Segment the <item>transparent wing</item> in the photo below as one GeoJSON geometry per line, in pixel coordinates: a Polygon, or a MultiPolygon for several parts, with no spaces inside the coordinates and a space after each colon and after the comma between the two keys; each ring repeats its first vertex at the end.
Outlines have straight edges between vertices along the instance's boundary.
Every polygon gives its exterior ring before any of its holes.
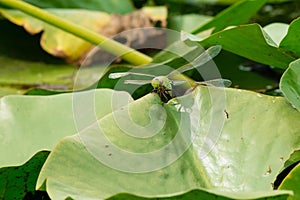
{"type": "Polygon", "coordinates": [[[126,80],[125,79],[124,84],[128,84],[141,85],[149,84],[153,81],[151,80],[126,80]]]}
{"type": "Polygon", "coordinates": [[[216,56],[219,54],[222,48],[222,46],[221,45],[217,45],[211,47],[206,50],[196,58],[190,63],[187,64],[183,66],[172,72],[168,75],[169,77],[178,73],[181,73],[203,65],[214,58],[216,56]]]}
{"type": "Polygon", "coordinates": [[[222,87],[228,87],[233,83],[229,80],[227,79],[223,79],[219,78],[221,79],[216,79],[200,82],[196,82],[196,84],[201,85],[213,86],[222,87]]]}
{"type": "Polygon", "coordinates": [[[181,85],[185,83],[187,83],[187,81],[185,80],[175,80],[171,82],[173,86],[177,86],[181,85]]]}
{"type": "Polygon", "coordinates": [[[145,76],[154,78],[155,76],[147,74],[140,73],[130,72],[116,72],[118,73],[113,73],[109,74],[109,78],[111,79],[115,79],[130,75],[134,75],[145,76]]]}

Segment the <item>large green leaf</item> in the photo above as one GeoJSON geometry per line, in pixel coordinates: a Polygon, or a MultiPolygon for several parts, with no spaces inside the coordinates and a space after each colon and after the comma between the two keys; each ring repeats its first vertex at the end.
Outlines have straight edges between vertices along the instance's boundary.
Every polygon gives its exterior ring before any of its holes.
{"type": "Polygon", "coordinates": [[[273,23],[268,25],[263,28],[266,33],[268,34],[277,45],[278,47],[280,43],[286,35],[288,31],[289,25],[284,23],[273,23]]]}
{"type": "Polygon", "coordinates": [[[124,101],[132,101],[131,97],[126,93],[122,92],[116,92],[106,89],[93,91],[79,92],[72,94],[65,94],[49,96],[7,96],[0,99],[0,136],[1,140],[0,151],[0,167],[11,166],[17,166],[22,164],[39,151],[44,150],[51,150],[60,139],[66,136],[76,133],[80,126],[76,121],[74,111],[82,113],[79,117],[85,118],[84,123],[89,124],[109,113],[112,111],[111,101],[114,96],[118,96],[120,100],[119,104],[115,104],[116,107],[123,105],[124,101]],[[94,106],[96,113],[86,115],[87,110],[84,108],[88,105],[94,106]],[[95,101],[84,98],[92,95],[95,101]],[[77,110],[78,106],[73,108],[74,105],[81,105],[82,110],[77,110]]]}
{"type": "Polygon", "coordinates": [[[232,83],[231,87],[237,87],[242,89],[253,90],[258,90],[263,91],[267,89],[268,88],[274,88],[278,87],[278,82],[275,80],[275,77],[271,77],[274,78],[274,79],[270,79],[270,77],[264,76],[256,72],[251,67],[246,65],[250,62],[249,61],[231,53],[224,51],[222,51],[218,57],[214,60],[223,78],[224,78],[228,79],[232,81],[232,83]]]}
{"type": "Polygon", "coordinates": [[[64,64],[47,63],[41,62],[22,60],[16,58],[14,59],[7,56],[0,56],[0,97],[7,95],[16,94],[41,94],[39,95],[55,94],[59,93],[76,91],[90,87],[93,84],[98,81],[100,74],[104,71],[105,67],[98,66],[93,68],[83,68],[79,70],[70,65],[64,64]]]}
{"type": "MultiPolygon", "coordinates": [[[[233,4],[239,2],[246,1],[244,0],[189,0],[188,3],[193,4],[203,3],[207,3],[212,4],[212,3],[217,4],[223,4],[228,5],[233,4]]],[[[294,0],[268,0],[269,3],[279,3],[292,1],[294,0]]],[[[171,2],[186,2],[186,0],[166,0],[164,1],[171,2]]]]}
{"type": "Polygon", "coordinates": [[[46,8],[67,8],[65,9],[72,8],[76,8],[93,10],[106,12],[109,13],[123,14],[131,12],[134,10],[133,6],[130,0],[115,0],[111,1],[111,0],[107,1],[91,0],[87,1],[69,0],[60,1],[60,0],[43,1],[37,0],[23,0],[39,7],[46,8]]]}
{"type": "Polygon", "coordinates": [[[291,23],[289,27],[288,32],[285,38],[281,41],[280,46],[280,47],[289,51],[295,55],[296,57],[300,57],[300,53],[299,46],[300,40],[299,36],[300,32],[299,26],[300,28],[300,18],[298,18],[291,23]]]}
{"type": "Polygon", "coordinates": [[[299,110],[300,110],[300,59],[298,59],[290,64],[289,68],[285,71],[281,79],[280,84],[280,88],[285,97],[291,102],[291,104],[299,110]]]}
{"type": "Polygon", "coordinates": [[[299,112],[291,107],[284,98],[267,96],[251,92],[234,89],[199,87],[194,93],[162,105],[157,95],[150,94],[101,119],[96,123],[86,128],[77,135],[63,139],[51,153],[42,170],[38,180],[37,187],[44,186],[51,198],[56,199],[62,199],[69,197],[76,199],[93,199],[106,198],[121,193],[153,198],[174,196],[185,193],[193,189],[200,190],[198,199],[209,196],[208,192],[214,195],[237,199],[256,199],[285,192],[276,191],[272,192],[272,184],[292,152],[299,148],[300,116],[299,112]]]}
{"type": "Polygon", "coordinates": [[[1,63],[0,72],[0,85],[6,85],[19,86],[24,89],[32,87],[46,87],[55,89],[55,88],[63,90],[64,89],[71,89],[73,84],[73,74],[77,71],[73,66],[67,65],[50,64],[46,64],[42,62],[36,62],[14,59],[8,57],[4,57],[0,56],[0,65],[1,63]]]}
{"type": "Polygon", "coordinates": [[[251,24],[249,25],[244,25],[233,28],[216,33],[207,38],[200,42],[200,44],[206,47],[218,44],[222,45],[223,49],[238,55],[249,59],[258,62],[276,67],[283,69],[287,68],[290,62],[296,59],[289,54],[288,54],[286,50],[279,48],[277,48],[275,43],[271,39],[263,30],[261,26],[257,24],[251,24]]]}
{"type": "Polygon", "coordinates": [[[239,25],[247,23],[250,19],[267,1],[268,0],[254,0],[250,1],[246,0],[245,1],[241,1],[236,3],[236,4],[221,12],[210,21],[193,31],[194,35],[205,30],[213,28],[213,32],[215,33],[226,28],[226,27],[239,25]]]}
{"type": "MultiPolygon", "coordinates": [[[[176,196],[168,197],[153,198],[143,197],[127,194],[118,194],[108,199],[111,200],[122,200],[126,199],[135,200],[155,200],[159,199],[166,200],[188,200],[195,199],[216,200],[229,200],[233,198],[227,198],[228,194],[227,194],[223,192],[216,193],[218,192],[202,189],[200,190],[193,190],[183,194],[177,194],[176,196]]],[[[257,194],[249,192],[249,193],[245,192],[243,197],[242,197],[238,195],[234,198],[236,199],[247,198],[252,195],[252,199],[261,200],[288,200],[290,196],[289,194],[285,194],[282,192],[264,192],[264,196],[258,193],[257,194]]]]}
{"type": "Polygon", "coordinates": [[[49,152],[44,152],[38,153],[26,163],[24,165],[16,167],[8,167],[0,169],[0,198],[5,200],[16,199],[24,199],[25,195],[29,193],[34,194],[35,192],[35,187],[36,183],[40,170],[48,156],[49,152]]]}
{"type": "Polygon", "coordinates": [[[182,31],[190,32],[194,30],[196,25],[196,27],[202,25],[208,21],[213,17],[209,16],[193,14],[186,14],[188,15],[171,16],[169,17],[168,22],[168,28],[179,31],[184,30],[182,31]]]}
{"type": "Polygon", "coordinates": [[[283,181],[279,188],[283,190],[292,190],[294,193],[293,197],[289,198],[291,200],[299,200],[300,198],[300,164],[298,164],[289,174],[283,181]]]}

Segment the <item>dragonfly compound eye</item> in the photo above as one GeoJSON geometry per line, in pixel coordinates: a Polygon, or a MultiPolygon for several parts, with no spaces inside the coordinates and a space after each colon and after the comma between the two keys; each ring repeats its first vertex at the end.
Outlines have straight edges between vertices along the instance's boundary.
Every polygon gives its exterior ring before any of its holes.
{"type": "Polygon", "coordinates": [[[151,84],[154,89],[156,89],[160,87],[161,83],[160,79],[157,77],[156,77],[152,80],[151,84]]]}

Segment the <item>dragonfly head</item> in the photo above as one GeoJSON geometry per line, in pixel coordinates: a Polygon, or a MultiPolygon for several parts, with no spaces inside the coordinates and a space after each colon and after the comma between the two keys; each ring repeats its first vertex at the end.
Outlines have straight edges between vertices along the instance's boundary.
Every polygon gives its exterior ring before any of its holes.
{"type": "Polygon", "coordinates": [[[172,87],[171,85],[171,81],[165,76],[160,76],[153,78],[153,79],[151,83],[153,88],[156,89],[163,89],[171,91],[172,87]]]}

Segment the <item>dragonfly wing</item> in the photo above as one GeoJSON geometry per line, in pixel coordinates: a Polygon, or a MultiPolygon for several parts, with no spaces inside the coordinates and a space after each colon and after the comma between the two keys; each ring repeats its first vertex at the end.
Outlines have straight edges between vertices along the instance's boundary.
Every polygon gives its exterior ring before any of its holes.
{"type": "Polygon", "coordinates": [[[139,85],[143,85],[148,84],[152,82],[152,80],[126,80],[125,79],[124,84],[130,84],[139,85]]]}
{"type": "Polygon", "coordinates": [[[110,73],[109,76],[110,79],[115,79],[123,77],[129,75],[129,72],[122,72],[118,73],[110,73]]]}
{"type": "Polygon", "coordinates": [[[187,83],[187,81],[185,80],[175,80],[171,82],[173,86],[177,86],[181,85],[185,83],[187,83]]]}
{"type": "Polygon", "coordinates": [[[230,80],[226,79],[212,79],[214,80],[210,80],[201,82],[196,82],[196,84],[201,85],[215,86],[220,87],[228,87],[233,83],[230,80]]]}
{"type": "MultiPolygon", "coordinates": [[[[181,73],[203,65],[214,58],[216,56],[219,54],[222,48],[222,46],[220,45],[216,45],[211,47],[206,50],[191,62],[179,68],[175,71],[174,72],[181,73]]],[[[173,73],[172,71],[171,74],[173,73]]]]}
{"type": "Polygon", "coordinates": [[[181,31],[180,36],[181,41],[189,40],[192,41],[201,41],[201,38],[197,37],[197,36],[184,31],[181,31]]]}
{"type": "Polygon", "coordinates": [[[115,79],[130,75],[134,75],[145,76],[154,78],[155,76],[153,75],[140,73],[130,72],[116,72],[118,73],[113,73],[109,74],[109,78],[111,79],[115,79]]]}

